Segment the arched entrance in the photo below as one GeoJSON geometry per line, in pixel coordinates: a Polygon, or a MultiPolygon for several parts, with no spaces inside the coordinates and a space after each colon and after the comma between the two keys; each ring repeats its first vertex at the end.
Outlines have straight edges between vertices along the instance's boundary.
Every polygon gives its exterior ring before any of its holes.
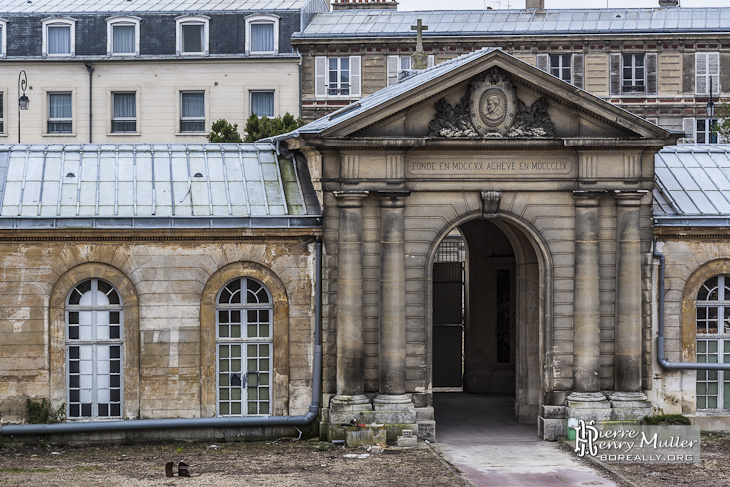
{"type": "Polygon", "coordinates": [[[461,222],[442,240],[433,254],[432,273],[432,385],[435,394],[444,391],[505,396],[514,407],[514,419],[521,423],[535,423],[542,400],[541,369],[542,331],[545,324],[544,303],[542,298],[544,277],[535,246],[522,229],[505,219],[490,219],[476,218],[461,222]]]}

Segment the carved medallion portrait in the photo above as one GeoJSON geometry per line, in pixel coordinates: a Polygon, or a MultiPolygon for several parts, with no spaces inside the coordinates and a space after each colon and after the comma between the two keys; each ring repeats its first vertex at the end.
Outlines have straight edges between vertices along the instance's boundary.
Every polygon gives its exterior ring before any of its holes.
{"type": "Polygon", "coordinates": [[[495,132],[504,135],[510,128],[514,122],[517,110],[515,90],[511,83],[510,78],[494,68],[472,84],[470,100],[470,116],[471,122],[476,132],[482,135],[495,132]]]}

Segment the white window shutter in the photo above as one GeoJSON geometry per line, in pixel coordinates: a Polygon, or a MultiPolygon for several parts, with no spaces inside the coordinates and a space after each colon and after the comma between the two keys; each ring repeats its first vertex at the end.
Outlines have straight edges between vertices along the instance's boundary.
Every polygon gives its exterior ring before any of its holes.
{"type": "Polygon", "coordinates": [[[350,78],[351,86],[350,95],[354,97],[361,97],[361,60],[360,56],[350,56],[350,78]]]}
{"type": "Polygon", "coordinates": [[[711,76],[712,86],[712,91],[713,95],[717,94],[719,95],[720,90],[719,85],[720,73],[719,52],[714,52],[712,53],[707,53],[707,71],[709,76],[711,76]]]}
{"type": "Polygon", "coordinates": [[[573,54],[571,61],[572,63],[572,77],[573,85],[580,89],[584,88],[584,54],[573,54]]]}
{"type": "Polygon", "coordinates": [[[315,59],[315,97],[321,97],[326,96],[327,90],[326,84],[327,66],[327,56],[317,56],[315,59]]]}
{"type": "Polygon", "coordinates": [[[536,64],[537,68],[543,71],[548,72],[549,72],[549,55],[547,54],[538,54],[536,57],[536,64]]]}
{"type": "Polygon", "coordinates": [[[388,55],[387,58],[387,87],[397,83],[398,79],[399,56],[395,55],[388,55]]]}
{"type": "Polygon", "coordinates": [[[696,94],[708,94],[709,92],[707,81],[707,69],[708,53],[695,53],[695,78],[696,82],[695,91],[696,94]]]}
{"type": "Polygon", "coordinates": [[[435,62],[435,56],[433,55],[428,55],[427,60],[427,68],[430,68],[434,66],[435,62]]]}
{"type": "Polygon", "coordinates": [[[695,132],[695,127],[696,127],[694,118],[683,118],[683,131],[685,132],[685,136],[692,139],[694,141],[696,141],[695,132]]]}

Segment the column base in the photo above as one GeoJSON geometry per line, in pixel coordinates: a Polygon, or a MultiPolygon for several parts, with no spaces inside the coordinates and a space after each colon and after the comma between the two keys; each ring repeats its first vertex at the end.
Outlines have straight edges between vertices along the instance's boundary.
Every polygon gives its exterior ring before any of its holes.
{"type": "Polygon", "coordinates": [[[381,410],[397,410],[413,408],[414,405],[410,397],[406,394],[393,395],[389,394],[379,394],[373,399],[374,410],[378,411],[381,410]]]}
{"type": "Polygon", "coordinates": [[[359,420],[360,414],[364,412],[372,412],[372,406],[367,396],[363,395],[345,396],[347,395],[338,395],[331,399],[330,408],[330,423],[337,424],[349,423],[353,419],[359,420]]]}
{"type": "Polygon", "coordinates": [[[609,397],[612,406],[611,415],[611,419],[615,421],[640,421],[643,417],[653,415],[653,407],[650,401],[647,400],[647,396],[642,392],[628,392],[614,391],[609,397]]]}
{"type": "Polygon", "coordinates": [[[572,392],[567,398],[566,417],[587,421],[607,421],[611,419],[611,405],[604,394],[600,392],[572,392]]]}

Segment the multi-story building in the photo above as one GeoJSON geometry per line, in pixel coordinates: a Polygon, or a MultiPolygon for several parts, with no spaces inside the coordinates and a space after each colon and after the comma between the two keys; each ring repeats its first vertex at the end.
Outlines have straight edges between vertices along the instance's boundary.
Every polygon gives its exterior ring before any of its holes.
{"type": "Polygon", "coordinates": [[[319,13],[301,33],[295,33],[291,43],[302,53],[302,118],[312,120],[394,83],[408,71],[416,44],[415,26],[419,18],[427,29],[422,31],[425,54],[436,64],[485,47],[497,47],[532,65],[667,129],[684,130],[688,137],[699,143],[711,142],[706,106],[711,94],[716,101],[730,92],[730,8],[688,8],[666,7],[646,8],[545,10],[538,8],[519,10],[437,11],[397,11],[394,2],[357,3],[351,0],[339,0],[331,13],[319,13]]]}
{"type": "Polygon", "coordinates": [[[274,116],[286,113],[299,114],[299,56],[289,41],[293,33],[301,30],[314,14],[329,9],[325,0],[247,0],[219,3],[192,1],[184,5],[156,0],[102,2],[91,0],[65,4],[46,0],[25,1],[3,0],[0,4],[0,30],[2,65],[0,69],[1,122],[0,141],[31,143],[87,143],[204,142],[212,123],[221,118],[241,126],[251,114],[274,116]],[[29,109],[21,113],[16,102],[24,93],[29,99],[29,109]],[[21,70],[27,74],[27,87],[22,87],[21,70]]]}

